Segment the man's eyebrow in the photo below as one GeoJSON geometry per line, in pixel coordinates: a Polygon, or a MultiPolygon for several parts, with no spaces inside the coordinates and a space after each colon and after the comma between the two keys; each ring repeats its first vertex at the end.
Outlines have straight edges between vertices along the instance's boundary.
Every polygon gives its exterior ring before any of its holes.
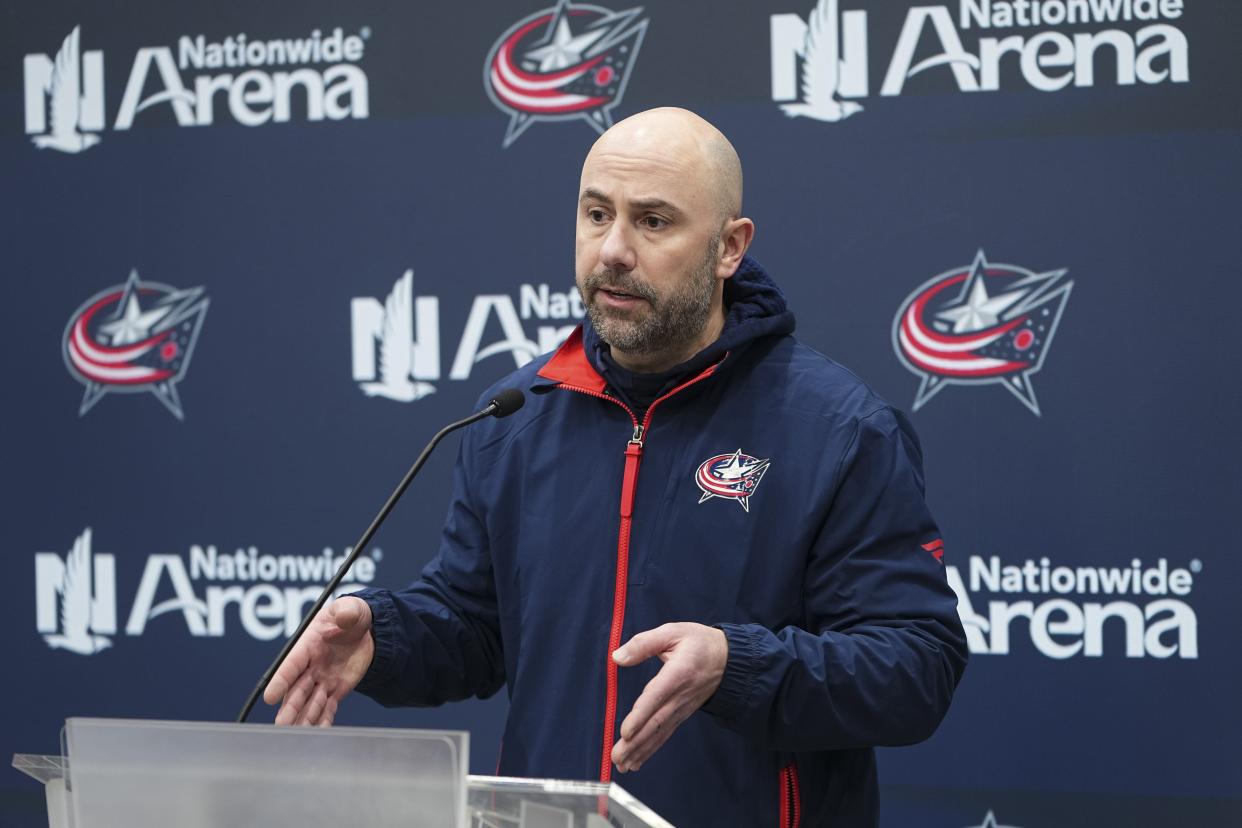
{"type": "MultiPolygon", "coordinates": [[[[635,199],[628,203],[631,208],[637,211],[660,211],[680,216],[684,212],[678,207],[669,201],[658,198],[635,199]]],[[[594,201],[609,206],[613,206],[612,199],[597,189],[589,187],[582,191],[580,198],[580,203],[594,201]]]]}
{"type": "Polygon", "coordinates": [[[658,211],[680,216],[683,211],[674,204],[663,199],[655,198],[649,198],[647,199],[638,199],[630,202],[630,206],[639,211],[658,211]]]}
{"type": "Polygon", "coordinates": [[[613,201],[602,192],[594,188],[589,187],[584,189],[580,197],[580,203],[590,201],[596,201],[611,206],[613,201]]]}

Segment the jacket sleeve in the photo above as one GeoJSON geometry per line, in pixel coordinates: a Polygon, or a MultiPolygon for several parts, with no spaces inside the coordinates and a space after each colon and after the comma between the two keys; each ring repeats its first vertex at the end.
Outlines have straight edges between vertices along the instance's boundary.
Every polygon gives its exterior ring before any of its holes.
{"type": "Polygon", "coordinates": [[[494,694],[505,682],[496,594],[487,537],[479,511],[472,506],[465,458],[470,456],[466,436],[459,452],[454,474],[454,489],[438,553],[424,569],[419,579],[400,592],[372,588],[355,594],[367,601],[372,611],[375,652],[371,667],[356,690],[387,706],[426,706],[476,696],[484,698],[494,694]]]}
{"type": "Polygon", "coordinates": [[[729,655],[722,683],[704,709],[726,725],[773,749],[795,751],[828,750],[915,743],[931,736],[945,713],[969,656],[955,601],[937,554],[939,532],[925,504],[920,446],[903,415],[886,407],[861,419],[851,445],[842,458],[827,517],[810,552],[804,583],[804,624],[774,631],[757,624],[719,624],[728,639],[729,655]]]}

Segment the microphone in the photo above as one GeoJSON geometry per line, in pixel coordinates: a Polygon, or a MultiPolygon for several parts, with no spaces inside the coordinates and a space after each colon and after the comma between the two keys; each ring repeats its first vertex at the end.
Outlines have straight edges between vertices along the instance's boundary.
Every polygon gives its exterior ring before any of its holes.
{"type": "Polygon", "coordinates": [[[508,388],[497,393],[490,402],[487,410],[494,408],[491,415],[499,418],[504,418],[514,413],[524,405],[524,393],[517,388],[508,388]]]}
{"type": "Polygon", "coordinates": [[[521,389],[509,388],[497,393],[481,411],[446,426],[435,434],[372,521],[294,632],[262,677],[246,701],[236,719],[236,723],[243,723],[283,662],[303,635],[313,619],[326,603],[389,514],[440,441],[450,433],[489,417],[504,418],[514,413],[524,405],[525,398],[521,389]]]}

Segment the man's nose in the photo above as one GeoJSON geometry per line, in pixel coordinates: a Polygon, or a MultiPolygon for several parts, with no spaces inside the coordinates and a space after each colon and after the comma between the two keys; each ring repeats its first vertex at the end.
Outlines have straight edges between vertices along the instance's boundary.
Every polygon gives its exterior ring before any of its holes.
{"type": "Polygon", "coordinates": [[[609,270],[625,272],[633,270],[636,266],[636,253],[634,248],[632,235],[625,222],[617,220],[611,223],[600,250],[600,263],[609,270]]]}

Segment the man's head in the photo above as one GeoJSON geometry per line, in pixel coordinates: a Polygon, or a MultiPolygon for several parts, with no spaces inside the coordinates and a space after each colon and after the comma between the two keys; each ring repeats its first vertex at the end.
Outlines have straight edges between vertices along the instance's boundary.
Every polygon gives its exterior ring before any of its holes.
{"type": "Polygon", "coordinates": [[[576,249],[576,280],[593,325],[621,366],[644,372],[661,371],[686,360],[718,337],[723,326],[723,281],[734,274],[753,237],[754,223],[741,217],[742,177],[739,159],[730,142],[712,125],[687,110],[664,108],[640,113],[614,125],[597,140],[583,165],[577,214],[576,249]]]}

